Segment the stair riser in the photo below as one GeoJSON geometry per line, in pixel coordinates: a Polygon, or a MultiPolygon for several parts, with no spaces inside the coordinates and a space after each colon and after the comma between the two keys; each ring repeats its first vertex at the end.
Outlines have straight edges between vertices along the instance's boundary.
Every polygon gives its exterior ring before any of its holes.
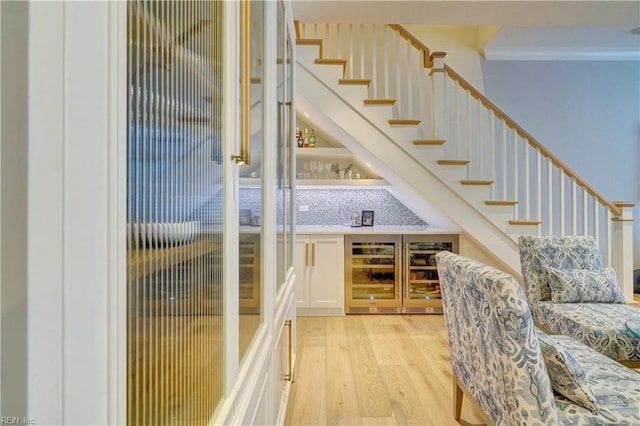
{"type": "Polygon", "coordinates": [[[538,235],[538,230],[540,225],[536,226],[530,225],[513,225],[507,224],[504,228],[506,233],[513,237],[517,239],[518,236],[522,235],[529,236],[533,236],[538,235]]]}
{"type": "MultiPolygon", "coordinates": [[[[362,103],[364,99],[368,97],[369,87],[365,85],[337,85],[337,90],[341,97],[354,106],[359,107],[362,103]]],[[[337,79],[332,83],[336,88],[337,79]]]]}
{"type": "Polygon", "coordinates": [[[383,105],[367,106],[363,105],[357,109],[364,114],[378,125],[388,125],[388,121],[393,115],[393,105],[383,105]]]}
{"type": "Polygon", "coordinates": [[[296,61],[303,63],[307,66],[314,63],[315,59],[319,58],[319,47],[316,45],[298,45],[296,49],[296,61]]]}
{"type": "Polygon", "coordinates": [[[319,65],[314,62],[312,66],[312,71],[325,82],[331,82],[333,84],[343,77],[343,67],[338,65],[319,65]]]}
{"type": "Polygon", "coordinates": [[[419,126],[392,126],[388,124],[388,120],[387,118],[386,126],[382,127],[383,131],[392,138],[398,143],[405,147],[412,145],[412,140],[419,138],[419,126]]]}
{"type": "Polygon", "coordinates": [[[474,186],[462,185],[458,183],[453,185],[462,197],[472,204],[477,206],[479,203],[483,203],[490,198],[490,186],[474,186]]]}
{"type": "Polygon", "coordinates": [[[436,163],[437,159],[433,159],[433,166],[439,169],[438,175],[442,177],[446,181],[450,183],[454,183],[467,178],[467,166],[441,166],[436,163]]]}

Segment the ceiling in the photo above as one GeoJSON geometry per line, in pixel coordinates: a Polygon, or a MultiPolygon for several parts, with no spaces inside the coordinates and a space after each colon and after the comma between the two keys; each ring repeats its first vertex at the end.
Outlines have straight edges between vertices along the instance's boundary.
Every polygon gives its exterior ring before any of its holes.
{"type": "Polygon", "coordinates": [[[482,41],[481,51],[486,59],[515,60],[640,60],[640,1],[577,0],[569,1],[540,0],[534,1],[513,1],[501,0],[493,1],[421,0],[393,1],[351,0],[347,1],[311,0],[292,0],[294,19],[304,22],[327,23],[384,23],[477,26],[481,34],[488,34],[482,28],[491,28],[492,37],[482,41]]]}

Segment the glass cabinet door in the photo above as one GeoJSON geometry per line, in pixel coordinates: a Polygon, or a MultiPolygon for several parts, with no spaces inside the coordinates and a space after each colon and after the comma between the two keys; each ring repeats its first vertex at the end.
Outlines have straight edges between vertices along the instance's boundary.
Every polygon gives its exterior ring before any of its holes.
{"type": "Polygon", "coordinates": [[[427,308],[419,312],[441,313],[442,309],[440,287],[435,254],[444,250],[454,252],[458,251],[457,235],[436,236],[404,236],[404,262],[405,266],[404,277],[403,312],[410,312],[406,308],[416,307],[427,308]]]}
{"type": "Polygon", "coordinates": [[[346,266],[347,274],[347,313],[379,312],[398,313],[400,308],[400,267],[401,261],[400,254],[401,236],[347,236],[346,266]]]}

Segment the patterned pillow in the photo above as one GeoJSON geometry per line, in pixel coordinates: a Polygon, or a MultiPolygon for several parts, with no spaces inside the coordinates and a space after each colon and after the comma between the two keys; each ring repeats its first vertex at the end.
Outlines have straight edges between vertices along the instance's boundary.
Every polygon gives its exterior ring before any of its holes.
{"type": "Polygon", "coordinates": [[[552,387],[555,391],[574,402],[593,412],[598,411],[597,402],[595,397],[587,381],[587,377],[586,373],[571,354],[571,353],[544,333],[538,331],[537,334],[545,364],[548,372],[552,387]]]}
{"type": "Polygon", "coordinates": [[[558,303],[618,303],[622,304],[626,303],[625,298],[617,282],[615,271],[609,267],[601,271],[593,271],[577,269],[564,270],[556,268],[546,267],[545,270],[551,291],[551,301],[558,303]]]}

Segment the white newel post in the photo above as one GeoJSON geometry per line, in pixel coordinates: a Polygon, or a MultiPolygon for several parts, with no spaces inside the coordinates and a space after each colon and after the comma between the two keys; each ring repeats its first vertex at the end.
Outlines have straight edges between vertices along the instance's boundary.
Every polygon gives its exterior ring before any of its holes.
{"type": "Polygon", "coordinates": [[[633,301],[633,264],[634,260],[633,251],[633,210],[636,203],[628,201],[614,201],[614,203],[620,210],[620,215],[616,216],[612,219],[613,223],[613,264],[618,280],[627,301],[633,301]]]}
{"type": "Polygon", "coordinates": [[[446,72],[444,62],[445,52],[433,52],[430,56],[432,67],[430,74],[432,78],[433,88],[433,102],[434,104],[432,109],[433,113],[433,138],[436,140],[446,140],[447,136],[446,111],[446,72]]]}

